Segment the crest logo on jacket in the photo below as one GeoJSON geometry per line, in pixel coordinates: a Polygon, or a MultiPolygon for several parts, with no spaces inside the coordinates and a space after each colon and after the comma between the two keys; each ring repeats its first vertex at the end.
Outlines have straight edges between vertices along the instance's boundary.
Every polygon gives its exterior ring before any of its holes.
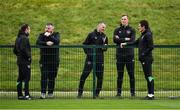
{"type": "Polygon", "coordinates": [[[126,33],[129,34],[132,32],[128,30],[127,29],[126,33]]]}
{"type": "Polygon", "coordinates": [[[120,30],[119,33],[122,33],[120,30]]]}

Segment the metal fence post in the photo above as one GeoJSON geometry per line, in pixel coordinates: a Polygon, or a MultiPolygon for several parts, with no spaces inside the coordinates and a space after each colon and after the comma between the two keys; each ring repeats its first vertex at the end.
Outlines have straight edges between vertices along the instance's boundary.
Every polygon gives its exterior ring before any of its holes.
{"type": "Polygon", "coordinates": [[[92,46],[93,50],[93,97],[95,100],[96,96],[96,46],[94,45],[92,46]]]}

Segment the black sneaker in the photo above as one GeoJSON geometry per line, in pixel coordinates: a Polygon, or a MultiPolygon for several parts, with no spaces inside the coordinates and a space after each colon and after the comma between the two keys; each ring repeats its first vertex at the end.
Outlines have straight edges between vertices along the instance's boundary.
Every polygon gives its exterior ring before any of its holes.
{"type": "Polygon", "coordinates": [[[23,96],[18,96],[18,100],[25,100],[25,97],[23,96]]]}
{"type": "Polygon", "coordinates": [[[114,96],[120,98],[121,96],[121,94],[119,93],[116,94],[118,95],[114,96]]]}
{"type": "Polygon", "coordinates": [[[154,100],[154,96],[151,97],[147,96],[143,99],[148,100],[154,100]]]}
{"type": "Polygon", "coordinates": [[[135,93],[131,93],[131,97],[135,97],[135,93]]]}
{"type": "Polygon", "coordinates": [[[82,94],[78,94],[77,98],[80,99],[82,96],[82,94]]]}

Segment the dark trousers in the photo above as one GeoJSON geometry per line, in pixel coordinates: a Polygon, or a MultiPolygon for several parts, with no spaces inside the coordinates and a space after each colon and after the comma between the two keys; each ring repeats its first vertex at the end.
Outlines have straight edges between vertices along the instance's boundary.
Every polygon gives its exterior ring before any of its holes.
{"type": "MultiPolygon", "coordinates": [[[[97,56],[96,65],[96,73],[97,81],[96,92],[96,96],[98,96],[102,88],[103,79],[104,65],[104,60],[103,56],[99,56],[98,58],[97,56]]],[[[85,63],[84,68],[82,74],[80,78],[79,88],[78,91],[78,95],[82,95],[83,91],[83,86],[84,88],[85,81],[89,75],[93,67],[93,63],[92,59],[87,57],[85,63]]]]}
{"type": "Polygon", "coordinates": [[[142,67],[143,67],[143,71],[145,76],[145,78],[147,82],[148,94],[154,94],[154,80],[152,74],[152,60],[144,60],[146,61],[141,61],[142,67]]]}
{"type": "Polygon", "coordinates": [[[51,93],[53,93],[55,85],[55,79],[57,75],[59,64],[40,64],[41,72],[41,93],[46,93],[46,90],[48,86],[48,91],[49,95],[51,93]]]}
{"type": "Polygon", "coordinates": [[[116,62],[117,67],[117,71],[118,75],[117,80],[117,93],[120,94],[121,94],[122,88],[123,79],[124,73],[124,66],[126,66],[126,70],[127,69],[130,81],[130,90],[131,94],[135,94],[135,84],[134,69],[134,56],[132,55],[128,55],[130,56],[117,56],[117,64],[116,62]]]}
{"type": "Polygon", "coordinates": [[[22,89],[22,84],[24,81],[24,88],[25,96],[29,95],[29,84],[31,73],[30,65],[26,64],[18,64],[18,70],[19,72],[17,82],[17,90],[18,96],[23,96],[22,89]]]}

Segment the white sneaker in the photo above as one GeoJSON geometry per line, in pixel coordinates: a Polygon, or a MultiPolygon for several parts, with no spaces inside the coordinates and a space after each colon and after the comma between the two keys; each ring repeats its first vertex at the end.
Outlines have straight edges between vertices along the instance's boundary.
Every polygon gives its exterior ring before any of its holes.
{"type": "Polygon", "coordinates": [[[41,93],[41,95],[40,99],[45,99],[46,98],[46,94],[45,93],[41,93]]]}
{"type": "Polygon", "coordinates": [[[25,95],[25,100],[31,100],[32,99],[31,96],[27,95],[26,97],[25,95]]]}
{"type": "Polygon", "coordinates": [[[54,97],[53,93],[49,93],[51,94],[48,94],[48,98],[54,98],[54,97]]]}

